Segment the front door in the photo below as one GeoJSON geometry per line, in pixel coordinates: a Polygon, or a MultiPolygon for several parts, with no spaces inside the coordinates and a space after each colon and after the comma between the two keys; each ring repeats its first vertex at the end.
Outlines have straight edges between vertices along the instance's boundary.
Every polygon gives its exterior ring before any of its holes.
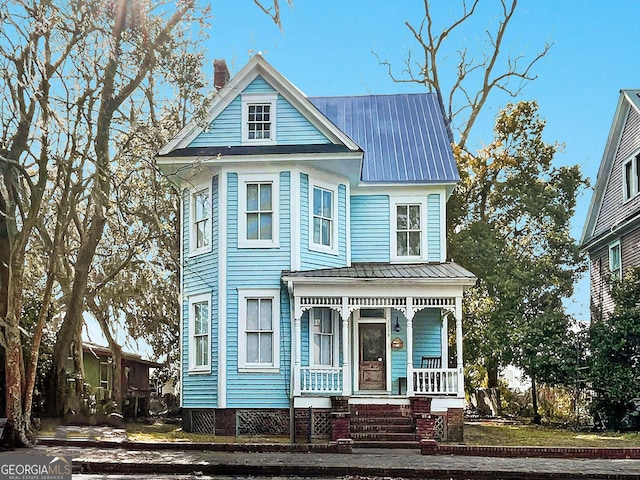
{"type": "Polygon", "coordinates": [[[360,373],[359,382],[359,388],[362,390],[386,390],[386,325],[383,323],[359,323],[359,369],[360,373]]]}

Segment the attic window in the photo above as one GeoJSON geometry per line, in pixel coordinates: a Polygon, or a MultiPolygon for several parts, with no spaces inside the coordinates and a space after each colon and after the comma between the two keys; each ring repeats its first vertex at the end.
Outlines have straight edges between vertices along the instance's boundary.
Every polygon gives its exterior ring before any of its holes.
{"type": "Polygon", "coordinates": [[[623,163],[623,174],[624,196],[625,201],[630,199],[638,194],[640,190],[640,153],[623,163]]]}
{"type": "Polygon", "coordinates": [[[276,106],[277,94],[273,93],[248,93],[242,95],[242,140],[244,144],[266,144],[275,143],[275,134],[276,106]]]}

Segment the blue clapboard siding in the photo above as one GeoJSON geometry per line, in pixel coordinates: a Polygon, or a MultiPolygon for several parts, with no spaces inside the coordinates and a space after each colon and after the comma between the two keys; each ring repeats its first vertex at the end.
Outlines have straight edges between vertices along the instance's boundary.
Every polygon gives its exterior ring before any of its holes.
{"type": "Polygon", "coordinates": [[[427,226],[428,256],[428,260],[432,262],[438,262],[442,260],[441,247],[441,211],[440,194],[434,193],[427,196],[427,226]]]}
{"type": "Polygon", "coordinates": [[[413,364],[415,368],[420,368],[421,362],[421,356],[441,356],[441,321],[439,309],[425,309],[416,313],[413,320],[414,351],[413,354],[413,364]]]}
{"type": "Polygon", "coordinates": [[[401,313],[395,310],[391,310],[391,340],[398,338],[402,339],[403,343],[403,349],[391,349],[391,361],[392,393],[398,393],[398,377],[407,377],[407,352],[406,319],[401,313]],[[396,332],[393,330],[396,324],[397,320],[400,326],[400,332],[396,332]]]}
{"type": "MultiPolygon", "coordinates": [[[[326,144],[331,142],[325,136],[294,107],[280,95],[278,95],[276,105],[276,140],[278,144],[284,145],[313,144],[326,144]]],[[[189,147],[220,146],[237,146],[242,145],[242,102],[240,94],[209,124],[209,128],[200,133],[191,143],[189,147]]],[[[244,91],[248,93],[272,93],[276,91],[259,75],[247,87],[244,91]]]]}
{"type": "Polygon", "coordinates": [[[346,234],[347,230],[346,219],[346,186],[343,184],[338,185],[338,255],[310,250],[309,226],[310,218],[309,191],[309,178],[307,174],[301,174],[300,181],[300,226],[301,270],[308,270],[325,268],[346,266],[346,234]]]}
{"type": "Polygon", "coordinates": [[[211,228],[210,235],[212,247],[211,251],[189,258],[189,250],[191,227],[191,216],[190,208],[191,194],[187,189],[183,193],[183,256],[184,260],[183,277],[183,296],[182,313],[183,317],[182,330],[182,338],[183,406],[188,407],[208,407],[213,408],[217,406],[218,336],[218,315],[216,298],[218,291],[217,281],[218,277],[218,215],[219,211],[218,194],[218,176],[213,176],[211,186],[211,228]],[[189,297],[193,295],[210,292],[212,296],[210,317],[211,333],[211,374],[198,374],[194,375],[188,373],[189,360],[189,297]]]}
{"type": "Polygon", "coordinates": [[[390,262],[390,240],[389,197],[385,195],[376,195],[372,196],[351,196],[351,254],[353,262],[390,262]]]}
{"type": "Polygon", "coordinates": [[[280,247],[267,249],[238,249],[238,178],[236,173],[229,173],[227,186],[228,196],[226,203],[227,207],[227,327],[227,407],[232,408],[283,408],[288,406],[288,393],[290,386],[290,316],[289,297],[285,288],[281,286],[280,277],[282,270],[290,269],[290,172],[280,172],[279,221],[280,247]],[[244,289],[277,288],[281,290],[280,345],[280,373],[238,373],[238,288],[244,289]]]}

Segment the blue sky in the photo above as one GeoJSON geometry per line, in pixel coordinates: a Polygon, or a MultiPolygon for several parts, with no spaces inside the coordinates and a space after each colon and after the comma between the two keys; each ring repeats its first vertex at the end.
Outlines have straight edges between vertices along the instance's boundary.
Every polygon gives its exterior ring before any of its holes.
{"type": "MultiPolygon", "coordinates": [[[[490,142],[495,113],[509,101],[537,100],[540,107],[539,114],[547,120],[546,141],[564,143],[565,149],[556,158],[557,164],[579,164],[584,174],[594,183],[621,88],[640,88],[640,79],[637,74],[640,63],[640,50],[636,36],[640,5],[637,0],[558,0],[521,0],[502,49],[505,54],[534,56],[548,42],[554,44],[547,56],[538,63],[533,72],[539,77],[528,85],[516,100],[496,92],[489,100],[485,113],[476,125],[469,148],[490,142]]],[[[393,82],[372,52],[401,68],[410,49],[418,59],[420,48],[405,25],[405,20],[417,26],[424,16],[423,0],[295,0],[291,9],[281,0],[282,32],[249,0],[214,0],[211,5],[214,16],[207,45],[210,70],[214,59],[225,58],[233,75],[259,50],[270,63],[308,96],[404,93],[424,91],[422,86],[393,82]]],[[[500,6],[499,0],[482,0],[478,17],[462,31],[445,55],[455,59],[457,49],[466,47],[479,53],[487,50],[485,29],[495,27],[500,6]]],[[[587,276],[577,285],[576,294],[568,303],[568,310],[579,319],[586,320],[589,316],[589,296],[587,276]]],[[[446,26],[461,10],[457,0],[432,0],[435,25],[446,26]]],[[[590,189],[581,195],[572,230],[574,237],[580,238],[591,196],[590,189]]],[[[100,342],[99,336],[95,330],[92,339],[100,342]]]]}
{"type": "MultiPolygon", "coordinates": [[[[260,51],[270,63],[308,96],[398,93],[424,91],[424,86],[393,82],[372,52],[401,69],[409,51],[418,59],[422,50],[406,26],[405,20],[417,26],[424,16],[423,0],[295,0],[292,9],[282,0],[283,31],[279,30],[250,0],[219,0],[212,3],[213,21],[208,44],[209,58],[225,58],[233,74],[245,64],[253,53],[260,51]]],[[[640,16],[640,2],[617,0],[606,2],[591,0],[521,0],[504,44],[503,54],[533,56],[548,42],[554,44],[547,56],[538,63],[533,72],[538,78],[527,85],[517,100],[537,100],[540,107],[539,114],[547,120],[546,141],[564,143],[565,149],[555,158],[558,164],[579,164],[593,186],[621,88],[640,88],[637,76],[640,54],[636,37],[636,21],[640,16]]],[[[457,49],[466,47],[478,54],[488,50],[485,29],[495,28],[500,7],[499,0],[482,0],[477,18],[459,33],[443,54],[454,60],[457,49]]],[[[490,98],[485,113],[477,124],[469,146],[479,146],[490,141],[494,118],[497,110],[513,99],[497,92],[490,98]]],[[[460,3],[452,0],[432,0],[434,23],[443,27],[461,11],[460,3]]],[[[581,319],[588,319],[589,299],[587,278],[578,284],[576,294],[568,304],[569,311],[581,319]]],[[[572,228],[573,237],[580,238],[591,195],[591,190],[582,193],[572,228]]]]}

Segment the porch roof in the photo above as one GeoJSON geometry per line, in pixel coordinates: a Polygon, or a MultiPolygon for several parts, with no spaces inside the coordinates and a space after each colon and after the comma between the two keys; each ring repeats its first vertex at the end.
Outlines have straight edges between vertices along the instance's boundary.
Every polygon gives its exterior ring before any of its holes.
{"type": "Polygon", "coordinates": [[[453,281],[467,285],[475,284],[476,277],[470,272],[454,262],[432,263],[395,264],[380,262],[365,262],[361,263],[354,263],[348,267],[339,267],[302,271],[282,271],[282,280],[297,280],[306,278],[321,281],[320,279],[368,280],[381,279],[408,279],[432,281],[453,281]]]}

